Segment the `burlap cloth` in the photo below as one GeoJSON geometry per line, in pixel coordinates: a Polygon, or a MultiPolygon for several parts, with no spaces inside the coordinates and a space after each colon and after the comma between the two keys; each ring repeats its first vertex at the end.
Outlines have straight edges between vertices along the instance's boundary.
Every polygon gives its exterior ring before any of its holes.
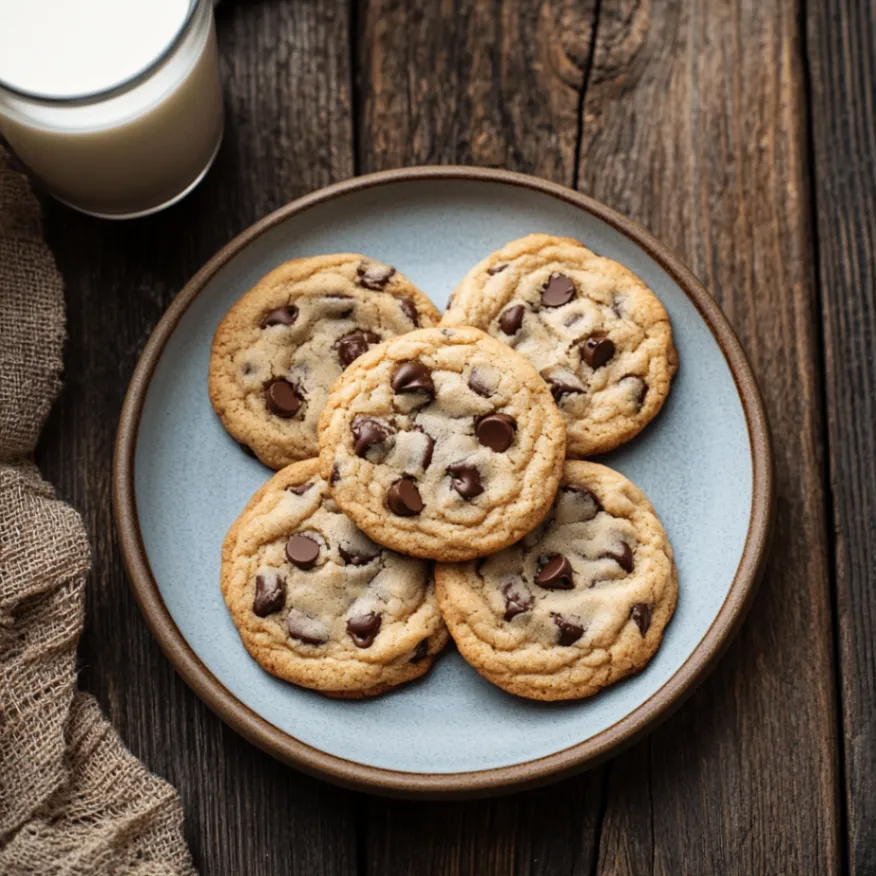
{"type": "Polygon", "coordinates": [[[0,874],[137,874],[141,876],[194,873],[182,831],[182,811],[176,792],[127,751],[91,696],[76,691],[76,648],[83,626],[85,580],[90,566],[89,546],[82,522],[76,511],[57,499],[29,458],[60,385],[65,322],[62,282],[42,237],[39,207],[24,178],[13,171],[0,148],[0,874]]]}

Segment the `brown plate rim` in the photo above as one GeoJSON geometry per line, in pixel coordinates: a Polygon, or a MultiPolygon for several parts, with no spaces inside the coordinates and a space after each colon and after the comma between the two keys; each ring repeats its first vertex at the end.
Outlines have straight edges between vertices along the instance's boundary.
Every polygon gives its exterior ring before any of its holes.
{"type": "Polygon", "coordinates": [[[378,172],[336,183],[289,203],[248,228],[216,253],[177,295],[149,338],[134,372],[121,412],[113,463],[113,510],[122,553],[134,595],[155,638],[186,683],[222,720],[255,745],[280,760],[303,771],[347,787],[391,795],[444,798],[502,793],[533,787],[591,767],[646,734],[679,707],[716,664],[741,625],[755,593],[769,545],[775,501],[773,462],[768,424],[760,393],[743,349],[719,307],[693,274],[664,246],[635,223],[593,199],[558,184],[506,170],[457,166],[424,166],[378,172]],[[751,517],[742,557],[727,595],[711,626],[675,674],[651,697],[619,721],[589,739],[545,757],[510,766],[448,774],[402,772],[364,765],[322,752],[281,731],[238,700],[199,660],[173,621],[153,577],[139,527],[134,482],[134,462],[139,421],[150,382],[165,345],[185,311],[207,283],[233,256],[267,231],[296,214],[340,196],[386,184],[440,179],[465,180],[520,186],[562,200],[602,220],[641,247],[676,281],[697,309],[722,350],[735,381],[747,422],[752,456],[753,484],[751,517]]]}

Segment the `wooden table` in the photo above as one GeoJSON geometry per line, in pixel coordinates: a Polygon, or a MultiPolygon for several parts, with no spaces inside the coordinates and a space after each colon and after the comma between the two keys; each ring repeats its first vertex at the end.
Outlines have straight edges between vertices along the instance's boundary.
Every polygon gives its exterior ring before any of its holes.
{"type": "Polygon", "coordinates": [[[46,474],[85,516],[95,552],[82,648],[82,686],[96,694],[130,748],[181,791],[195,861],[204,874],[531,874],[876,873],[876,530],[874,526],[876,389],[876,171],[876,6],[851,0],[416,0],[225,0],[217,11],[228,117],[224,146],[207,180],[183,203],[153,218],[118,225],[85,218],[55,204],[46,204],[50,241],[67,284],[70,335],[66,384],[37,457],[46,474]],[[410,803],[346,792],[283,767],[233,734],[186,688],[152,640],[129,592],[110,518],[111,458],[116,421],[129,377],[150,331],[179,288],[214,251],[251,222],[289,200],[333,181],[376,169],[428,163],[466,163],[519,169],[576,187],[639,221],[685,259],[719,301],[747,348],[764,394],[774,433],[779,496],[776,544],[751,616],[718,669],[681,711],[647,739],[596,770],[541,790],[500,799],[459,803],[410,803]]]}

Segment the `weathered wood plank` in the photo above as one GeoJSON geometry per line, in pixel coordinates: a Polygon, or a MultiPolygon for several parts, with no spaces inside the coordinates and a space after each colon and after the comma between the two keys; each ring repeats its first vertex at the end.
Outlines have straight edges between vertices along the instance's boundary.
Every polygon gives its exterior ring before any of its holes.
{"type": "Polygon", "coordinates": [[[376,876],[387,874],[445,874],[449,876],[479,876],[519,874],[552,876],[565,873],[590,873],[595,860],[595,838],[599,820],[600,770],[585,777],[577,777],[546,788],[510,797],[465,802],[409,803],[371,798],[367,811],[367,872],[376,876]]]}
{"type": "Polygon", "coordinates": [[[66,388],[49,424],[38,458],[46,474],[85,516],[94,552],[86,630],[81,647],[82,685],[96,694],[131,749],[180,790],[186,814],[186,830],[200,871],[212,874],[350,874],[356,872],[356,797],[283,767],[226,729],[178,678],[150,636],[130,594],[113,531],[110,506],[112,442],[124,392],[139,353],[156,321],[180,287],[218,247],[254,220],[300,194],[353,173],[347,0],[311,0],[287,3],[223,3],[219,9],[219,37],[228,114],[225,141],[215,166],[199,189],[179,205],[150,219],[118,224],[87,219],[52,203],[46,204],[50,242],[66,281],[69,318],[66,388]]]}
{"type": "Polygon", "coordinates": [[[876,362],[872,353],[876,336],[876,174],[872,160],[876,149],[876,12],[874,4],[827,0],[806,4],[811,93],[810,121],[815,155],[813,167],[825,352],[830,479],[833,504],[840,669],[850,870],[853,874],[876,873],[876,669],[876,591],[873,572],[876,561],[876,527],[872,506],[876,477],[872,462],[876,447],[876,362]]]}
{"type": "Polygon", "coordinates": [[[579,103],[589,57],[592,18],[596,0],[550,0],[541,4],[525,0],[408,3],[403,0],[363,0],[359,3],[361,115],[359,146],[362,172],[414,164],[455,163],[503,167],[529,172],[570,185],[574,179],[579,103]]]}
{"type": "Polygon", "coordinates": [[[641,222],[686,260],[712,291],[737,330],[759,378],[774,434],[779,502],[774,548],[762,589],[742,633],[714,676],[677,717],[611,766],[599,873],[832,873],[838,868],[837,767],[827,540],[825,528],[818,337],[811,228],[806,182],[806,112],[799,8],[795,2],[626,1],[601,5],[593,67],[583,109],[580,188],[641,222]]]}
{"type": "MultiPolygon", "coordinates": [[[[609,765],[609,791],[598,844],[599,872],[834,872],[838,858],[834,701],[826,540],[819,450],[821,437],[814,277],[805,183],[806,141],[801,37],[796,3],[604,2],[586,10],[573,31],[575,50],[567,50],[569,27],[545,28],[574,9],[544,4],[538,40],[533,19],[518,31],[504,26],[533,16],[517,4],[436,4],[427,12],[413,13],[403,4],[374,1],[363,6],[361,157],[366,170],[427,161],[499,164],[567,182],[580,178],[580,188],[642,222],[686,259],[714,292],[743,339],[759,375],[776,436],[779,506],[775,553],[751,619],[720,669],[688,707],[653,737],[609,765]],[[573,143],[572,108],[584,85],[578,172],[568,158],[573,143]],[[537,63],[554,56],[544,40],[573,67],[537,63]],[[593,18],[597,21],[592,68],[588,54],[593,18]]],[[[471,806],[470,816],[431,835],[441,810],[378,803],[370,808],[371,872],[468,872],[473,861],[485,872],[546,872],[537,858],[523,859],[521,834],[506,828],[486,835],[485,824],[512,824],[530,796],[471,806]]],[[[542,829],[559,838],[574,824],[587,850],[576,856],[576,872],[590,872],[584,861],[598,846],[587,832],[588,812],[570,806],[542,829]]],[[[558,787],[581,787],[598,810],[599,776],[588,776],[558,787]]]]}
{"type": "MultiPolygon", "coordinates": [[[[570,185],[574,183],[580,100],[588,66],[595,3],[554,2],[444,2],[413,4],[397,0],[372,0],[360,4],[360,169],[374,170],[414,164],[453,163],[499,166],[529,172],[570,185]]],[[[478,876],[525,874],[587,873],[592,870],[602,789],[602,770],[542,790],[508,798],[459,804],[416,804],[372,799],[367,810],[368,872],[376,875],[435,873],[478,876]]]]}

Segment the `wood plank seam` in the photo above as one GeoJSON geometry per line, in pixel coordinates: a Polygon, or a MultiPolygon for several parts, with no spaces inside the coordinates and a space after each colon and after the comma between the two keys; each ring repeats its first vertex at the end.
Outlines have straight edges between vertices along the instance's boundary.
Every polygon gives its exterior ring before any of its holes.
{"type": "MultiPolygon", "coordinates": [[[[828,418],[826,343],[823,320],[815,319],[814,324],[816,370],[821,432],[824,449],[822,460],[822,488],[824,492],[824,527],[826,535],[827,564],[831,609],[831,652],[836,704],[837,723],[842,727],[843,715],[843,696],[839,647],[839,598],[837,574],[836,530],[833,524],[836,502],[833,490],[831,439],[828,418]]],[[[816,314],[824,314],[825,308],[818,222],[817,165],[813,116],[814,110],[812,74],[808,27],[810,0],[800,0],[800,25],[803,80],[807,161],[813,172],[808,175],[808,188],[809,220],[811,229],[813,282],[816,314]]],[[[846,796],[841,790],[837,795],[840,867],[842,873],[849,873],[849,825],[846,796]]],[[[839,731],[836,735],[837,774],[841,782],[846,775],[845,733],[839,731]]]]}
{"type": "Polygon", "coordinates": [[[598,876],[599,865],[600,861],[601,843],[603,832],[603,826],[608,806],[608,797],[610,786],[609,779],[613,761],[609,761],[603,766],[602,771],[601,791],[594,831],[594,837],[588,871],[588,876],[598,876]]]}
{"type": "Polygon", "coordinates": [[[359,176],[362,172],[362,145],[361,134],[362,94],[362,74],[360,70],[362,41],[360,27],[359,0],[349,0],[348,25],[349,73],[350,78],[349,89],[350,93],[351,135],[351,149],[353,161],[353,176],[359,176]]]}
{"type": "Polygon", "coordinates": [[[594,60],[598,35],[602,0],[595,0],[589,46],[582,75],[582,82],[579,95],[576,140],[574,155],[573,177],[571,185],[573,189],[578,190],[581,164],[581,150],[583,145],[584,127],[584,112],[586,95],[590,83],[590,79],[594,66],[594,60]]]}
{"type": "Polygon", "coordinates": [[[840,783],[839,806],[843,870],[854,874],[874,872],[876,865],[876,821],[871,793],[874,771],[873,700],[874,692],[872,603],[873,527],[869,507],[873,481],[864,462],[872,456],[874,371],[871,354],[874,319],[874,212],[876,181],[871,168],[875,126],[872,97],[876,90],[873,5],[839,1],[812,3],[802,0],[810,151],[813,171],[810,179],[818,302],[821,319],[819,338],[822,379],[826,512],[829,516],[831,591],[835,673],[840,730],[837,742],[840,783]]]}

